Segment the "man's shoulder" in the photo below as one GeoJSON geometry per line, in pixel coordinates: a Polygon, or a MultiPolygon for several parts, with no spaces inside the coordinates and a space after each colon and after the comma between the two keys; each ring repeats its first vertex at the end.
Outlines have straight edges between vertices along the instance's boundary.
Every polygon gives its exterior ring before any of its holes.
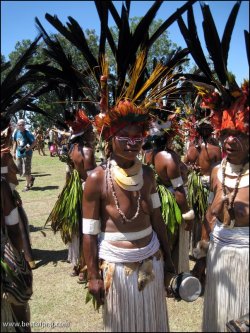
{"type": "Polygon", "coordinates": [[[97,182],[103,179],[104,175],[105,175],[105,171],[106,167],[105,165],[100,165],[98,166],[91,171],[87,179],[88,180],[89,178],[89,182],[97,182]]]}
{"type": "Polygon", "coordinates": [[[207,144],[203,143],[202,146],[202,150],[207,150],[205,149],[214,150],[219,150],[221,149],[219,144],[213,144],[209,142],[207,144]]]}
{"type": "Polygon", "coordinates": [[[161,151],[157,151],[155,154],[155,160],[157,159],[172,160],[174,159],[174,157],[171,151],[163,150],[159,150],[161,151]]]}
{"type": "Polygon", "coordinates": [[[24,133],[27,137],[28,138],[32,140],[35,140],[35,136],[28,130],[26,130],[26,128],[24,133]]]}

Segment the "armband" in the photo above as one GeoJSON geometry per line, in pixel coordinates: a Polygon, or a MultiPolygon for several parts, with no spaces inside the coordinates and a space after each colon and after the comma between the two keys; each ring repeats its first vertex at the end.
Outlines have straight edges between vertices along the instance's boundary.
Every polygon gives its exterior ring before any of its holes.
{"type": "Polygon", "coordinates": [[[82,233],[85,234],[96,235],[100,233],[101,231],[101,224],[100,220],[91,219],[83,218],[82,221],[82,233]]]}
{"type": "Polygon", "coordinates": [[[153,208],[158,208],[162,205],[161,204],[160,198],[158,192],[154,192],[156,193],[151,194],[151,197],[153,208]]]}
{"type": "Polygon", "coordinates": [[[15,225],[19,223],[19,216],[17,207],[13,209],[8,216],[5,216],[5,221],[6,225],[10,226],[15,225]]]}
{"type": "Polygon", "coordinates": [[[210,191],[209,193],[208,200],[208,201],[209,206],[212,202],[214,198],[214,192],[210,191]]]}
{"type": "Polygon", "coordinates": [[[7,174],[8,172],[8,167],[6,166],[2,167],[1,168],[1,174],[7,174]]]}
{"type": "Polygon", "coordinates": [[[182,213],[182,218],[185,220],[193,220],[195,217],[194,210],[192,209],[187,212],[183,214],[182,213]]]}
{"type": "Polygon", "coordinates": [[[181,176],[178,177],[173,179],[170,179],[170,181],[174,189],[175,189],[183,185],[184,184],[183,180],[181,176]]]}

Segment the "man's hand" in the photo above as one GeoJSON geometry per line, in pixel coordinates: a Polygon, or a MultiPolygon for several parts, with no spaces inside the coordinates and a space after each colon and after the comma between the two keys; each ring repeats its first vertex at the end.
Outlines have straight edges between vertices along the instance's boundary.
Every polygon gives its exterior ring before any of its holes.
{"type": "Polygon", "coordinates": [[[164,282],[166,293],[166,297],[171,298],[175,297],[174,296],[173,292],[172,291],[170,286],[171,280],[172,280],[175,275],[176,277],[176,272],[174,271],[168,272],[170,271],[165,271],[164,274],[164,282]]]}
{"type": "Polygon", "coordinates": [[[192,275],[199,279],[200,282],[203,282],[205,276],[206,262],[206,257],[202,257],[204,258],[197,259],[197,260],[192,271],[192,275]]]}
{"type": "Polygon", "coordinates": [[[171,260],[171,263],[166,263],[165,261],[164,272],[164,280],[165,288],[167,289],[170,285],[171,279],[176,275],[176,271],[174,266],[171,260]]]}
{"type": "Polygon", "coordinates": [[[102,279],[90,279],[88,282],[88,286],[89,292],[95,297],[98,306],[104,304],[104,283],[102,279]]]}

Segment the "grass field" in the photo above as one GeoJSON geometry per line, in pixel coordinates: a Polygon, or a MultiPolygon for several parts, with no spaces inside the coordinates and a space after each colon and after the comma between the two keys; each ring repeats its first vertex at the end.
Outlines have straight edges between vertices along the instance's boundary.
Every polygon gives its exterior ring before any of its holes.
{"type": "MultiPolygon", "coordinates": [[[[103,332],[101,313],[95,312],[90,303],[85,304],[86,291],[83,286],[77,283],[77,277],[70,277],[71,265],[66,262],[67,256],[67,246],[63,243],[59,234],[54,234],[48,225],[44,230],[44,225],[48,216],[64,185],[65,181],[65,163],[63,163],[56,157],[50,157],[47,149],[47,156],[39,156],[37,151],[34,152],[32,163],[32,173],[35,177],[34,187],[29,192],[20,192],[25,185],[25,178],[19,178],[19,183],[18,190],[22,198],[24,207],[28,216],[30,225],[30,232],[34,257],[37,267],[33,272],[33,294],[30,304],[31,313],[32,331],[37,332],[103,332]],[[41,230],[45,232],[45,237],[41,230]]],[[[201,322],[203,299],[199,298],[195,302],[189,303],[182,301],[178,302],[172,299],[167,299],[170,327],[171,332],[201,332],[201,322]]]]}

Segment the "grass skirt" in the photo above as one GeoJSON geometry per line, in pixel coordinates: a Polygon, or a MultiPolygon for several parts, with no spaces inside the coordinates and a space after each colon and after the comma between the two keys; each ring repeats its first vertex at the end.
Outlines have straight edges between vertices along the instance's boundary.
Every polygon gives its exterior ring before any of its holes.
{"type": "MultiPolygon", "coordinates": [[[[164,283],[163,264],[162,259],[153,258],[153,271],[154,277],[153,281],[149,282],[142,291],[138,291],[138,271],[136,270],[130,274],[126,274],[125,269],[125,265],[121,263],[115,263],[115,265],[112,282],[107,295],[103,309],[104,329],[107,332],[168,332],[169,330],[165,291],[164,283]]],[[[105,269],[104,271],[104,281],[105,279],[105,269]]]]}
{"type": "Polygon", "coordinates": [[[249,312],[249,247],[236,247],[231,244],[231,245],[222,246],[211,241],[207,258],[206,283],[204,299],[203,324],[203,332],[227,332],[226,323],[231,320],[234,320],[244,315],[249,312]]]}
{"type": "Polygon", "coordinates": [[[79,236],[73,233],[72,236],[72,241],[68,243],[68,256],[67,260],[74,266],[77,266],[79,262],[80,250],[80,241],[79,236]]]}

